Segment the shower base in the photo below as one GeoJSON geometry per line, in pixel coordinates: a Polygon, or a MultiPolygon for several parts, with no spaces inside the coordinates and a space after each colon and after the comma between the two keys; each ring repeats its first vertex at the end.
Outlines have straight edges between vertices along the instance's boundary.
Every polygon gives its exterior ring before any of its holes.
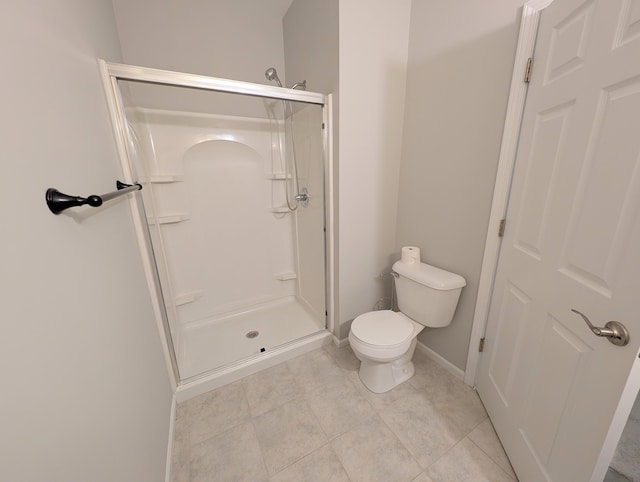
{"type": "Polygon", "coordinates": [[[188,379],[261,353],[265,353],[287,343],[325,330],[324,320],[318,320],[295,297],[292,296],[254,306],[248,309],[186,327],[181,335],[178,362],[181,380],[188,379]]]}

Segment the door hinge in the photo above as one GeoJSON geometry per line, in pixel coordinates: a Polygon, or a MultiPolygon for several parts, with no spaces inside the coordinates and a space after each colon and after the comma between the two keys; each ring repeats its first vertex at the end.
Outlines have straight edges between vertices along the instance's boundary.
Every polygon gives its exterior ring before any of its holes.
{"type": "Polygon", "coordinates": [[[527,61],[525,72],[524,81],[525,83],[529,83],[531,78],[532,69],[533,63],[533,58],[529,57],[527,61]]]}
{"type": "Polygon", "coordinates": [[[322,129],[324,130],[325,128],[325,123],[323,122],[322,121],[321,128],[322,129]]]}
{"type": "Polygon", "coordinates": [[[500,222],[498,234],[499,237],[503,237],[504,235],[506,223],[506,219],[502,219],[500,222]]]}
{"type": "Polygon", "coordinates": [[[478,350],[479,352],[483,352],[484,351],[485,337],[482,337],[479,341],[479,345],[478,350]]]}

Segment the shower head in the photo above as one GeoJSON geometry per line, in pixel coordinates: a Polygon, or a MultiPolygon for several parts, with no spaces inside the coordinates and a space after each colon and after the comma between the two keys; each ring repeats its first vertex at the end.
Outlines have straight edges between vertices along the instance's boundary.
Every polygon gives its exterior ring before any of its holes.
{"type": "Polygon", "coordinates": [[[282,87],[282,84],[279,79],[275,68],[273,67],[269,67],[265,72],[265,77],[270,81],[275,81],[279,87],[282,87]]]}

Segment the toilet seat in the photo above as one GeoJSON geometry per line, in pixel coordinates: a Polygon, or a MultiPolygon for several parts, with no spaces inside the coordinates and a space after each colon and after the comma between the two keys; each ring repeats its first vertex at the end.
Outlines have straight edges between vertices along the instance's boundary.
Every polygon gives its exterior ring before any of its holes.
{"type": "Polygon", "coordinates": [[[396,312],[389,310],[382,310],[369,312],[356,317],[351,326],[351,330],[358,339],[368,344],[376,346],[394,346],[404,342],[412,335],[414,328],[413,323],[404,316],[396,312]]]}
{"type": "Polygon", "coordinates": [[[349,337],[350,343],[364,355],[376,359],[391,359],[401,356],[408,350],[416,332],[415,323],[402,314],[387,310],[366,313],[357,317],[352,323],[349,337]]]}

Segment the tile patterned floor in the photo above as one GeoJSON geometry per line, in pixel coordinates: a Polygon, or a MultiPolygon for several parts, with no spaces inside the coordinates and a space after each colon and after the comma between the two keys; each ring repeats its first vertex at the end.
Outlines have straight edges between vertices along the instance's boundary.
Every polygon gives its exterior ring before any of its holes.
{"type": "Polygon", "coordinates": [[[340,349],[330,345],[179,404],[177,409],[173,457],[173,482],[228,481],[272,482],[331,481],[431,482],[450,481],[514,481],[516,477],[475,392],[421,353],[415,354],[416,376],[386,394],[373,394],[364,387],[358,377],[359,363],[348,346],[340,349]]]}
{"type": "Polygon", "coordinates": [[[629,418],[626,424],[612,461],[610,471],[605,478],[605,482],[625,481],[640,482],[640,459],[637,454],[640,454],[640,394],[636,399],[629,418]]]}

